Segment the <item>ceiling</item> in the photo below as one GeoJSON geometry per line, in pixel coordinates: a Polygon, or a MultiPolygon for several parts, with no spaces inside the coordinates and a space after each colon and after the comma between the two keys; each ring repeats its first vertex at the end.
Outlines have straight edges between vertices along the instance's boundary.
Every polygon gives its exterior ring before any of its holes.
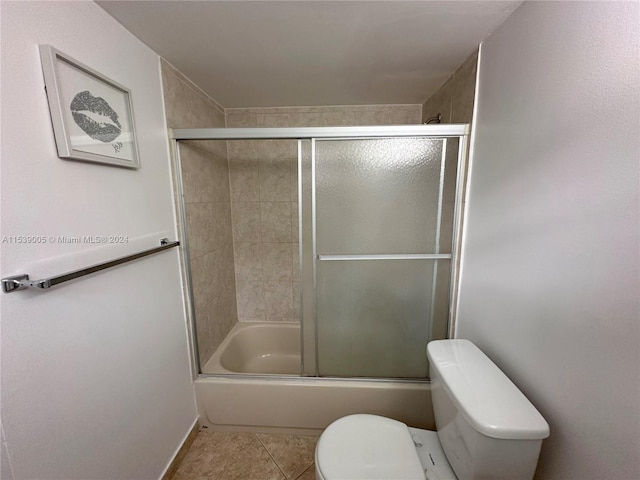
{"type": "Polygon", "coordinates": [[[96,1],[102,8],[226,108],[282,106],[387,104],[423,103],[477,47],[479,43],[495,30],[521,2],[517,1],[169,1],[126,1],[96,1]]]}

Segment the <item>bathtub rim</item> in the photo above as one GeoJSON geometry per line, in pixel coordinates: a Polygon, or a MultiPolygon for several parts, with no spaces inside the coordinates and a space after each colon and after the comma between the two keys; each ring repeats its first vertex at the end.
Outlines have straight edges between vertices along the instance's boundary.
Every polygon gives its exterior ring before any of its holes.
{"type": "Polygon", "coordinates": [[[427,378],[422,379],[414,378],[387,378],[365,377],[340,377],[318,376],[305,376],[297,375],[275,374],[240,373],[232,372],[227,373],[201,373],[197,375],[195,380],[200,380],[209,378],[232,379],[237,379],[238,381],[247,380],[297,381],[310,382],[319,382],[324,381],[381,383],[414,384],[420,385],[432,383],[431,379],[427,378]]]}

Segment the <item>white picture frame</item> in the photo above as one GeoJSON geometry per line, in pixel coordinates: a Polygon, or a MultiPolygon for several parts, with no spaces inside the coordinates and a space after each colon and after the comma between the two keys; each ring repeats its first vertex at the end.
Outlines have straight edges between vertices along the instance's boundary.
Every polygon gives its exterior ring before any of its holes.
{"type": "Polygon", "coordinates": [[[47,96],[58,154],[59,158],[111,165],[135,169],[140,168],[140,164],[130,90],[49,45],[40,45],[39,48],[47,96]]]}

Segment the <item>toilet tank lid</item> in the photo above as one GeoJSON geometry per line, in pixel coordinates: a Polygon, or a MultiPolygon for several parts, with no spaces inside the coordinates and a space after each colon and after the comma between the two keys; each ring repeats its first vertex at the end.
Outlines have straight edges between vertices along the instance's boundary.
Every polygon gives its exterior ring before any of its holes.
{"type": "Polygon", "coordinates": [[[483,434],[493,438],[531,440],[549,437],[549,426],[543,417],[525,396],[513,383],[484,353],[470,341],[462,339],[454,340],[440,340],[429,342],[427,350],[433,380],[442,382],[445,389],[460,412],[473,427],[483,434]]]}

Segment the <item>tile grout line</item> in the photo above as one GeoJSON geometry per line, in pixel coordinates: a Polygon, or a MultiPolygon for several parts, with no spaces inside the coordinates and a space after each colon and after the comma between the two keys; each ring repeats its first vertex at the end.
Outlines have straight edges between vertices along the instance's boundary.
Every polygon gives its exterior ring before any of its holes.
{"type": "Polygon", "coordinates": [[[294,479],[291,480],[297,480],[301,478],[305,473],[311,469],[313,469],[314,475],[314,479],[315,477],[315,461],[304,470],[294,479]]]}
{"type": "Polygon", "coordinates": [[[288,477],[281,468],[269,450],[264,444],[257,433],[253,433],[253,434],[269,456],[278,469],[282,474],[284,479],[286,480],[290,480],[288,477]]]}

